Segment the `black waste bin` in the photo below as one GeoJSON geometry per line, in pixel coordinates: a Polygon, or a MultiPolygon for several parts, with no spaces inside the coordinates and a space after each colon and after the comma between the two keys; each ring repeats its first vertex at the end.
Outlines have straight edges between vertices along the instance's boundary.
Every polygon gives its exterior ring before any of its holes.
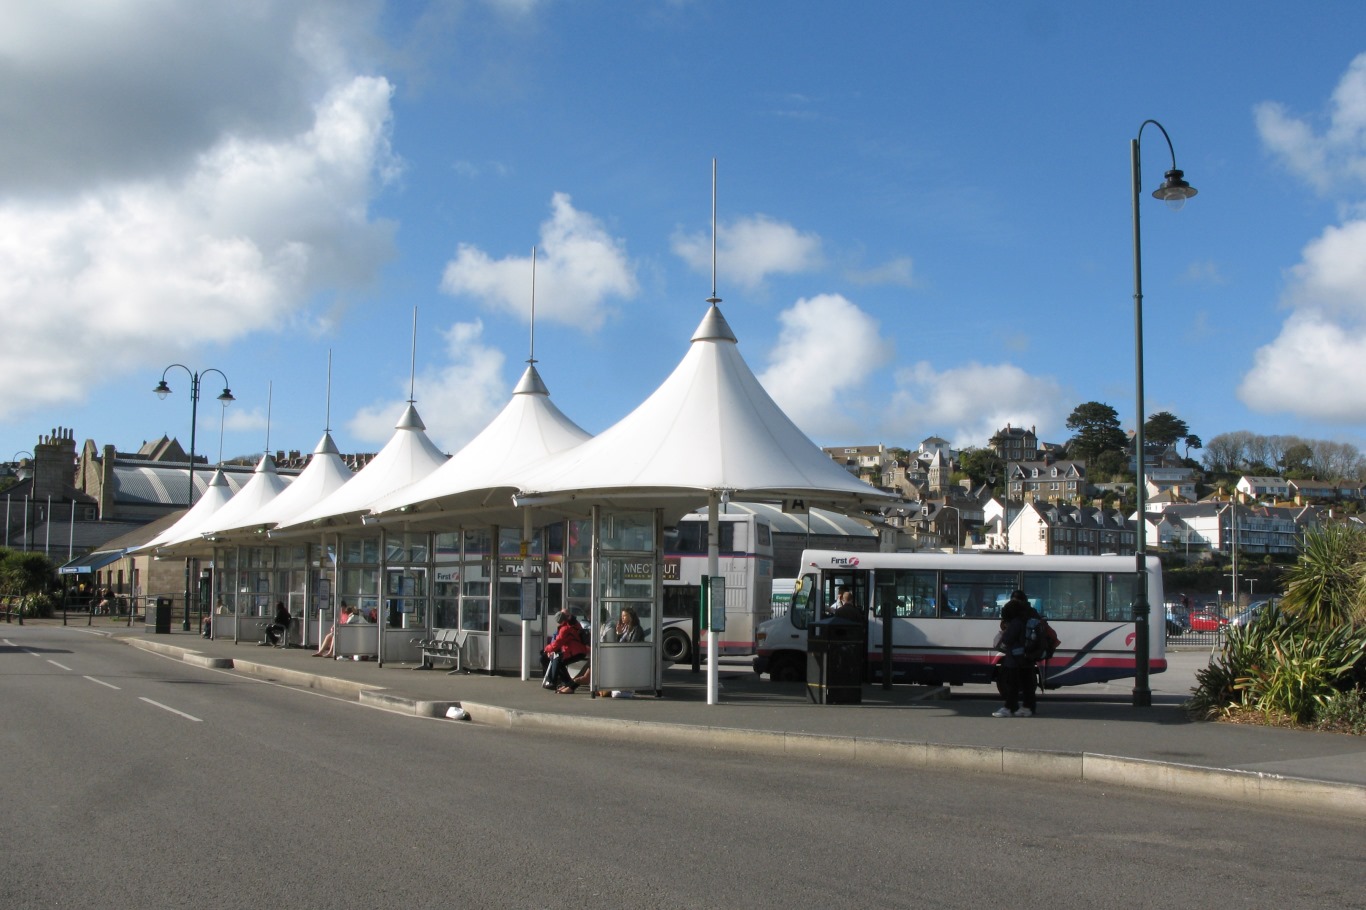
{"type": "Polygon", "coordinates": [[[866,648],[862,623],[836,617],[810,623],[808,630],[807,688],[810,699],[817,704],[861,704],[863,665],[866,648]]]}
{"type": "Polygon", "coordinates": [[[169,634],[171,630],[172,599],[168,597],[157,597],[153,602],[149,602],[146,607],[145,626],[145,633],[164,634],[169,634]]]}

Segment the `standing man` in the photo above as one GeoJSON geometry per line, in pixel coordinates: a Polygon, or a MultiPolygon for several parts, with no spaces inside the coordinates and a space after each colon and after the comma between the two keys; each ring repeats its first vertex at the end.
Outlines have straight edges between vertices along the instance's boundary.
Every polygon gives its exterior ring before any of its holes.
{"type": "Polygon", "coordinates": [[[1026,625],[1032,609],[1024,592],[1016,589],[1002,609],[1000,624],[1000,649],[1002,656],[996,668],[998,689],[1003,697],[1004,706],[993,713],[994,717],[1031,717],[1036,709],[1036,698],[1034,661],[1025,656],[1026,625]]]}

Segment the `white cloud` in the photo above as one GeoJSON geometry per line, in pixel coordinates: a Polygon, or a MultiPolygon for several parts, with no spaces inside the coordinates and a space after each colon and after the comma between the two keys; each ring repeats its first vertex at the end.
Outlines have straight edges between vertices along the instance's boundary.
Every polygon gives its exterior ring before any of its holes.
{"type": "MultiPolygon", "coordinates": [[[[1360,218],[1361,202],[1341,202],[1340,209],[1349,220],[1330,226],[1305,246],[1300,262],[1289,270],[1281,304],[1291,311],[1278,336],[1255,353],[1254,362],[1238,388],[1239,397],[1253,410],[1269,413],[1279,412],[1329,421],[1356,423],[1366,420],[1366,286],[1366,219],[1360,218]]],[[[1324,194],[1346,188],[1357,190],[1366,182],[1366,53],[1355,59],[1333,93],[1331,116],[1326,130],[1319,136],[1303,121],[1291,119],[1279,105],[1263,104],[1256,110],[1263,141],[1290,169],[1324,194]]]]}
{"type": "Polygon", "coordinates": [[[1290,270],[1290,281],[1282,300],[1294,310],[1276,339],[1256,352],[1253,366],[1239,386],[1239,397],[1252,409],[1264,412],[1285,412],[1332,421],[1359,422],[1366,419],[1366,321],[1366,220],[1329,228],[1306,247],[1301,262],[1290,270]]]}
{"type": "MultiPolygon", "coordinates": [[[[814,234],[803,234],[791,225],[760,214],[717,225],[716,238],[716,265],[719,283],[723,286],[733,283],[745,289],[756,289],[770,274],[795,274],[812,271],[824,265],[820,237],[814,234]]],[[[707,233],[689,234],[676,231],[671,240],[673,251],[696,271],[710,276],[712,267],[712,239],[707,233]]]]}
{"type": "Polygon", "coordinates": [[[1015,365],[972,363],[938,372],[930,363],[922,361],[896,372],[896,388],[889,411],[888,430],[893,433],[915,432],[921,437],[939,435],[949,439],[955,447],[984,446],[994,433],[1007,425],[1036,427],[1042,435],[1064,425],[1067,397],[1058,382],[1051,377],[1031,375],[1015,365]]]}
{"type": "Polygon", "coordinates": [[[1366,181],[1366,53],[1354,59],[1333,93],[1326,129],[1319,135],[1306,120],[1294,118],[1281,103],[1265,101],[1254,108],[1256,123],[1264,145],[1279,158],[1286,167],[1324,194],[1343,183],[1358,184],[1366,181]]]}
{"type": "Polygon", "coordinates": [[[367,2],[330,3],[325,0],[303,0],[201,5],[121,0],[45,0],[41,3],[9,4],[0,34],[0,59],[5,61],[6,90],[0,96],[0,185],[11,194],[63,193],[76,183],[90,186],[185,172],[202,151],[229,133],[266,142],[280,141],[308,127],[314,102],[329,86],[350,78],[339,61],[373,27],[374,4],[367,2]]]}
{"type": "MultiPolygon", "coordinates": [[[[610,313],[609,298],[631,298],[638,290],[636,278],[623,241],[612,238],[596,218],[574,208],[570,196],[556,192],[551,201],[552,216],[541,225],[535,276],[536,319],[558,322],[592,331],[600,328],[610,313]]],[[[461,244],[455,257],[447,263],[440,288],[451,295],[472,295],[488,308],[503,311],[526,323],[530,317],[532,273],[530,256],[495,259],[473,245],[461,244]]]]}
{"type": "Polygon", "coordinates": [[[1366,418],[1366,333],[1359,328],[1352,331],[1309,313],[1292,317],[1272,343],[1258,350],[1252,370],[1246,375],[1238,390],[1239,397],[1252,409],[1265,412],[1284,411],[1329,421],[1359,423],[1366,418]]]}
{"type": "MultiPolygon", "coordinates": [[[[445,333],[447,361],[444,365],[423,370],[414,379],[416,406],[431,439],[442,451],[453,454],[480,432],[507,403],[510,391],[502,376],[504,354],[482,343],[483,324],[477,320],[469,323],[456,323],[445,333]]],[[[406,405],[408,389],[402,388],[400,396],[362,408],[347,423],[348,430],[363,440],[381,445],[390,439],[406,405]]]]}
{"type": "Polygon", "coordinates": [[[878,321],[841,295],[827,294],[800,300],[779,315],[781,330],[768,367],[757,377],[786,414],[809,435],[822,438],[846,436],[867,424],[866,406],[853,403],[867,400],[859,390],[872,373],[891,358],[891,346],[883,339],[878,321]]]}
{"type": "Polygon", "coordinates": [[[0,385],[23,392],[0,399],[0,418],[27,408],[77,399],[88,385],[140,362],[151,351],[172,351],[197,342],[226,342],[258,330],[278,327],[312,292],[330,284],[353,285],[365,280],[389,254],[391,228],[364,220],[367,181],[382,147],[382,127],[388,112],[388,86],[383,80],[359,79],[335,93],[319,108],[316,128],[285,144],[228,142],[206,155],[198,170],[180,185],[144,183],[48,205],[9,204],[0,208],[0,269],[8,279],[0,290],[0,309],[18,316],[7,324],[9,354],[0,365],[0,385]]]}

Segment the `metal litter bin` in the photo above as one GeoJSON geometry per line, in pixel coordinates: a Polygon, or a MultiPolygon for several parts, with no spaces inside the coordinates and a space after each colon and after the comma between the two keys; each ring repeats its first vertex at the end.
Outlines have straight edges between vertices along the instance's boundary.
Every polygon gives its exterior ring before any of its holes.
{"type": "Polygon", "coordinates": [[[171,624],[172,599],[168,597],[157,597],[154,602],[148,603],[145,609],[145,632],[155,634],[171,634],[171,624]]]}
{"type": "Polygon", "coordinates": [[[860,623],[836,617],[810,623],[808,630],[807,688],[809,696],[815,704],[861,704],[863,665],[865,652],[864,629],[860,623]]]}

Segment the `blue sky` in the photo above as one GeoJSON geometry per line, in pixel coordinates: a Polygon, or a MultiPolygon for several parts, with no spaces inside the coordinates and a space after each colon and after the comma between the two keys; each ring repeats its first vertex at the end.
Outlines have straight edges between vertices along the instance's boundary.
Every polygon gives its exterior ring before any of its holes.
{"type": "Polygon", "coordinates": [[[470,0],[439,3],[318,0],[216,4],[34,0],[8,12],[0,43],[0,203],[0,460],[59,426],[126,451],[165,434],[189,442],[188,377],[173,368],[167,401],[150,393],[169,363],[226,373],[237,400],[220,416],[218,375],[206,375],[197,449],[235,457],[275,448],[311,450],[329,421],[327,359],[333,357],[329,423],[342,451],[377,451],[401,415],[414,372],[416,405],[439,447],[454,453],[504,406],[530,352],[531,248],[537,246],[535,359],[555,403],[590,433],[605,430],[647,397],[682,358],[711,292],[711,166],[718,159],[718,294],[748,363],[787,412],[817,444],[914,445],[931,434],[976,446],[1009,421],[1061,443],[1069,411],[1084,400],[1109,402],[1131,429],[1134,403],[1130,142],[1146,118],[1161,121],[1198,196],[1177,214],[1149,197],[1172,158],[1155,128],[1142,132],[1147,411],[1171,410],[1205,439],[1236,429],[1366,444],[1366,6],[1356,2],[1200,4],[470,0]]]}

